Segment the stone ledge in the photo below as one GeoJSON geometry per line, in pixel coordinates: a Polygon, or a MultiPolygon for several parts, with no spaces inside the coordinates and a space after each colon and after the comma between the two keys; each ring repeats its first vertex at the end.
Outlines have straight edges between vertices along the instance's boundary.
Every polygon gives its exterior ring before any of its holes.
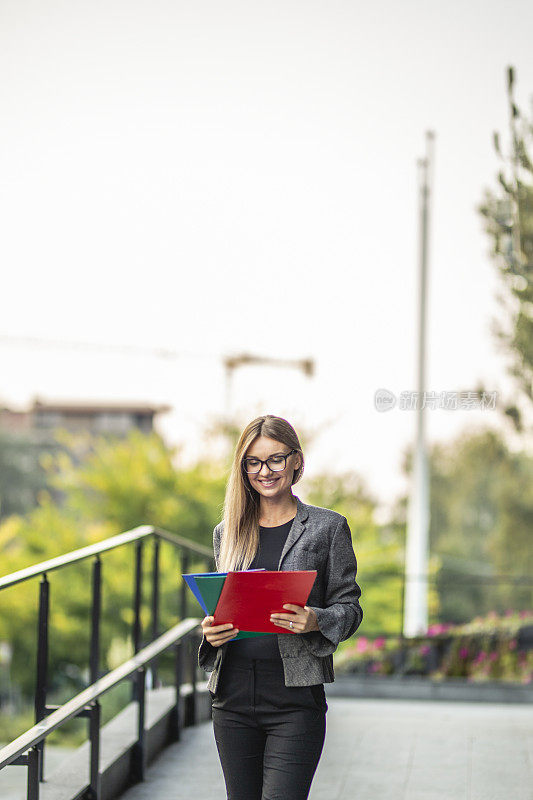
{"type": "Polygon", "coordinates": [[[391,677],[364,676],[337,674],[333,683],[324,684],[326,695],[334,697],[357,698],[375,698],[420,700],[431,700],[509,703],[533,703],[533,685],[527,685],[493,682],[475,683],[459,678],[437,681],[416,676],[391,677]]]}

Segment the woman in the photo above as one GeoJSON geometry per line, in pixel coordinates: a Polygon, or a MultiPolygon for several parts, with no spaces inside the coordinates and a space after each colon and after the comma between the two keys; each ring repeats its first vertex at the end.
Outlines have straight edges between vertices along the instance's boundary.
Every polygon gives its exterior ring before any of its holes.
{"type": "Polygon", "coordinates": [[[243,430],[236,448],[226,493],[223,520],[215,527],[213,538],[216,569],[222,572],[259,568],[271,570],[317,570],[317,576],[305,607],[286,603],[284,612],[271,613],[271,620],[281,632],[233,640],[239,631],[230,623],[214,626],[212,615],[202,621],[203,636],[198,655],[199,665],[211,673],[208,684],[212,699],[214,734],[226,785],[228,799],[236,800],[306,800],[324,745],[327,708],[323,684],[334,680],[332,655],[340,642],[353,635],[364,617],[359,601],[361,591],[356,581],[357,564],[347,519],[335,511],[303,503],[290,489],[303,475],[304,459],[298,436],[285,419],[267,414],[254,420],[243,430]]]}

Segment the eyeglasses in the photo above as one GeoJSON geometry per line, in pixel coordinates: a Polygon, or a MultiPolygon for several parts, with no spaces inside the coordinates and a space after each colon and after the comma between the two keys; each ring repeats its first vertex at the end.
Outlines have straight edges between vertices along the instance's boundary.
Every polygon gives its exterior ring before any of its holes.
{"type": "Polygon", "coordinates": [[[261,471],[263,464],[266,464],[269,470],[275,472],[284,470],[286,466],[286,459],[294,453],[299,452],[294,449],[283,455],[277,454],[269,457],[266,461],[253,457],[244,458],[242,462],[245,472],[249,474],[256,474],[261,471]]]}

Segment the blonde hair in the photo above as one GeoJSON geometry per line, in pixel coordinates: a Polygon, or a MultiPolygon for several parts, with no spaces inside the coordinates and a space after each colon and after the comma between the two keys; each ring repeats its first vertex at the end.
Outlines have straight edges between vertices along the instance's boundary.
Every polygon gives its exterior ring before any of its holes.
{"type": "Polygon", "coordinates": [[[259,543],[259,519],[260,501],[258,492],[252,488],[247,475],[242,466],[242,461],[248,449],[257,438],[264,436],[280,442],[299,453],[301,464],[294,472],[291,486],[299,481],[304,471],[304,459],[299,439],[294,429],[286,419],[272,415],[265,415],[257,418],[248,424],[241,434],[235,449],[224,501],[224,523],[219,560],[219,571],[224,571],[248,569],[257,551],[259,543]]]}

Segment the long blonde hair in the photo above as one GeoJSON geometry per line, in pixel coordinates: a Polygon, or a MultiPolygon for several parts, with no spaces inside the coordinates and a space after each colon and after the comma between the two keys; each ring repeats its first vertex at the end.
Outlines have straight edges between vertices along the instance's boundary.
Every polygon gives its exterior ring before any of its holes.
{"type": "Polygon", "coordinates": [[[236,446],[226,489],[224,505],[224,523],[219,560],[219,571],[248,569],[257,551],[259,543],[259,519],[260,501],[258,492],[252,488],[247,475],[242,466],[242,461],[249,447],[258,437],[263,436],[276,440],[299,453],[302,464],[294,471],[292,486],[300,479],[304,470],[304,458],[299,439],[294,429],[286,419],[272,415],[263,415],[250,422],[243,431],[236,446]]]}

